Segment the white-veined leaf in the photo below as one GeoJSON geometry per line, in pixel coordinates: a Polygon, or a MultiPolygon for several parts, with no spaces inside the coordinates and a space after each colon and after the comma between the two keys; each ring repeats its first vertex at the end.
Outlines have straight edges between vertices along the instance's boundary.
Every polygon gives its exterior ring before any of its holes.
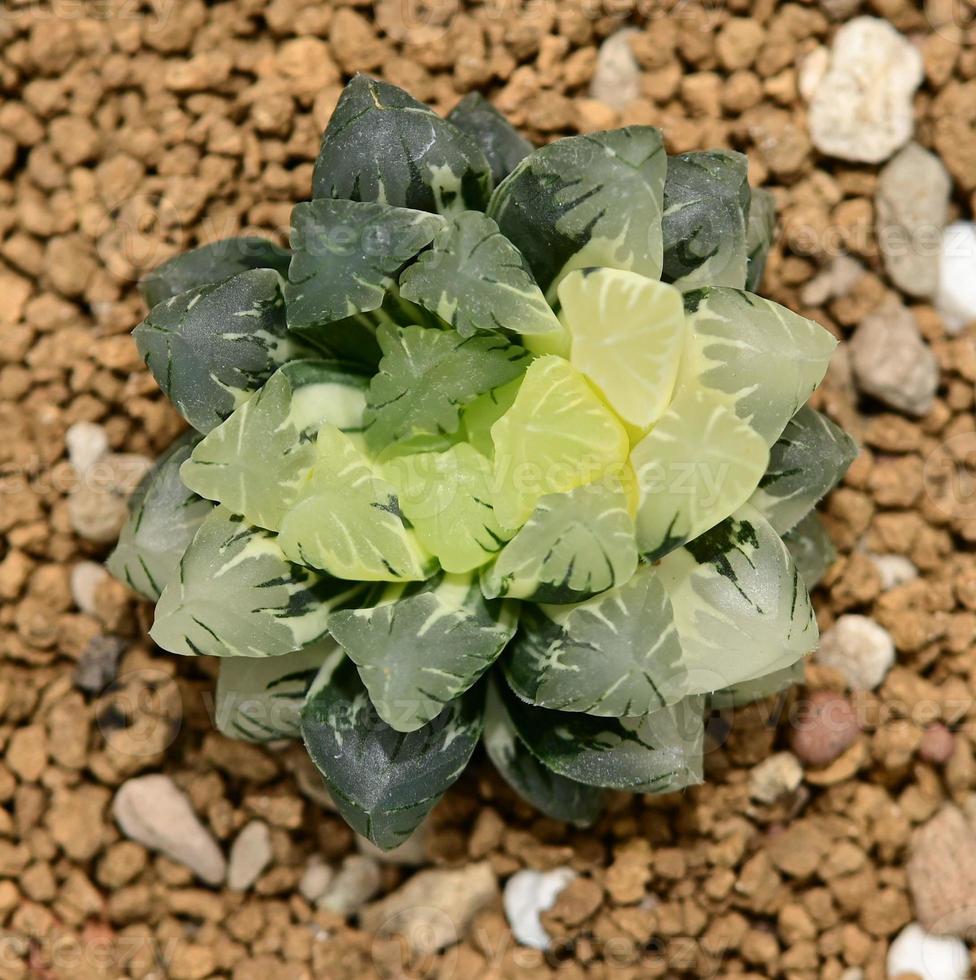
{"type": "Polygon", "coordinates": [[[801,659],[792,665],[751,680],[745,681],[716,692],[709,696],[709,707],[718,710],[724,710],[736,708],[782,693],[797,684],[802,683],[804,676],[804,661],[801,659]]]}
{"type": "Polygon", "coordinates": [[[836,549],[816,511],[812,511],[783,536],[783,540],[808,588],[812,590],[820,581],[837,556],[836,549]]]}

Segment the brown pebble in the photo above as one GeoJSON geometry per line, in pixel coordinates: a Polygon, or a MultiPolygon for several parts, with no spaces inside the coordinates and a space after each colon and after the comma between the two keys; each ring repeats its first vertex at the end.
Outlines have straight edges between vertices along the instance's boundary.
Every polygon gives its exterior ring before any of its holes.
{"type": "Polygon", "coordinates": [[[860,730],[856,709],[843,695],[829,691],[818,691],[798,702],[791,714],[792,727],[790,733],[790,743],[793,751],[802,763],[816,767],[828,765],[840,756],[856,739],[860,730]]]}

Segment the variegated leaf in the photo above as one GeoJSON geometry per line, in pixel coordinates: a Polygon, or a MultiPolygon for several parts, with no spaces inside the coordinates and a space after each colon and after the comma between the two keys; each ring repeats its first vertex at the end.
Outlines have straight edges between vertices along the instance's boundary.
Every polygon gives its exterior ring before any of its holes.
{"type": "Polygon", "coordinates": [[[274,269],[282,276],[287,276],[291,253],[262,238],[245,236],[217,241],[174,256],[143,278],[138,286],[149,308],[188,290],[217,283],[242,272],[253,269],[274,269]]]}
{"type": "Polygon", "coordinates": [[[783,540],[808,588],[813,589],[821,580],[836,558],[836,549],[817,513],[812,510],[808,515],[798,522],[796,526],[783,536],[783,540]]]}
{"type": "Polygon", "coordinates": [[[769,452],[763,439],[724,402],[705,390],[692,388],[680,392],[651,432],[633,448],[630,460],[636,474],[640,500],[636,523],[638,548],[647,560],[657,560],[725,519],[751,497],[768,465],[769,452]]]}
{"type": "Polygon", "coordinates": [[[841,480],[859,452],[855,442],[828,418],[808,406],[804,406],[790,421],[770,452],[769,467],[749,502],[764,515],[777,532],[784,534],[795,526],[841,480]]]}
{"type": "Polygon", "coordinates": [[[642,565],[627,583],[576,605],[523,606],[518,633],[503,662],[510,684],[521,698],[541,707],[617,718],[644,715],[681,699],[687,686],[680,639],[674,624],[671,603],[652,566],[642,565]]]}
{"type": "Polygon", "coordinates": [[[691,328],[676,389],[703,387],[720,397],[772,445],[792,418],[822,380],[837,342],[822,326],[772,302],[745,291],[724,287],[707,287],[685,293],[685,306],[691,328]]]}
{"type": "Polygon", "coordinates": [[[487,686],[483,742],[487,753],[498,772],[516,793],[550,818],[572,823],[578,826],[589,826],[599,817],[605,806],[605,790],[568,779],[547,768],[531,753],[519,737],[509,714],[505,701],[514,697],[504,684],[493,679],[487,686]]]}
{"type": "Polygon", "coordinates": [[[225,657],[220,662],[215,699],[215,723],[218,730],[229,738],[258,742],[300,737],[301,711],[313,682],[325,664],[337,661],[343,657],[342,649],[329,637],[292,653],[267,658],[225,657]]]}
{"type": "Polygon", "coordinates": [[[157,304],[133,333],[140,353],[162,389],[187,421],[200,432],[209,432],[258,389],[279,366],[309,352],[303,345],[287,333],[279,273],[269,269],[256,269],[236,275],[219,283],[194,288],[157,304]]]}
{"type": "Polygon", "coordinates": [[[180,437],[159,459],[137,488],[129,503],[129,517],[120,534],[118,542],[106,564],[111,574],[135,591],[153,601],[158,599],[163,589],[177,574],[180,560],[200,524],[214,506],[186,488],[180,477],[180,467],[189,456],[198,438],[195,432],[180,437]]]}
{"type": "Polygon", "coordinates": [[[669,793],[702,782],[704,697],[690,697],[641,717],[625,718],[601,718],[587,714],[556,711],[530,705],[514,697],[506,702],[516,733],[539,762],[560,775],[590,786],[618,789],[641,793],[669,793]]]}
{"type": "Polygon", "coordinates": [[[497,658],[516,630],[517,614],[511,603],[485,600],[473,575],[439,575],[426,583],[389,586],[376,606],[336,612],[330,620],[330,631],[357,666],[377,713],[388,725],[400,732],[413,732],[434,719],[446,705],[472,687],[497,658]]]}
{"type": "Polygon", "coordinates": [[[368,377],[334,361],[302,360],[284,366],[251,398],[201,441],[181,470],[184,483],[202,496],[219,502],[257,526],[277,531],[287,510],[297,501],[300,487],[316,459],[315,437],[325,421],[345,432],[361,432],[368,377]]]}
{"type": "Polygon", "coordinates": [[[695,151],[669,157],[664,188],[663,234],[664,250],[662,278],[684,291],[705,285],[745,288],[747,274],[747,217],[750,206],[747,159],[743,154],[726,151],[695,151]]]}
{"type": "Polygon", "coordinates": [[[633,271],[653,279],[659,278],[662,266],[661,220],[663,191],[667,162],[659,130],[649,127],[638,126],[557,140],[527,156],[494,191],[487,211],[505,235],[522,253],[547,297],[553,299],[560,279],[573,269],[602,266],[633,271]]]}
{"type": "Polygon", "coordinates": [[[401,296],[422,306],[453,326],[462,337],[469,337],[480,331],[505,331],[519,335],[547,334],[560,331],[560,325],[520,253],[501,233],[492,218],[474,211],[465,211],[455,216],[435,237],[432,249],[421,254],[416,262],[405,270],[399,281],[401,296]]]}
{"type": "Polygon", "coordinates": [[[709,696],[709,706],[717,710],[724,710],[736,708],[782,693],[797,684],[802,683],[804,676],[804,661],[802,659],[789,666],[754,679],[748,680],[716,692],[709,696]]]}
{"type": "Polygon", "coordinates": [[[387,203],[372,203],[324,199],[298,204],[292,211],[291,245],[293,252],[285,293],[288,328],[327,345],[348,318],[380,310],[401,268],[431,242],[444,223],[443,218],[420,211],[391,206],[387,203]]]}
{"type": "Polygon", "coordinates": [[[201,525],[180,563],[178,576],[165,587],[156,607],[154,624],[149,634],[160,647],[176,654],[227,657],[274,657],[297,650],[324,636],[332,609],[357,603],[368,587],[318,575],[286,559],[273,534],[250,526],[223,507],[216,507],[201,525]]]}
{"type": "Polygon", "coordinates": [[[472,138],[480,147],[489,163],[494,183],[498,185],[533,149],[532,144],[521,136],[513,126],[479,92],[471,92],[463,98],[447,117],[448,121],[472,138]]]}
{"type": "Polygon", "coordinates": [[[338,809],[352,828],[381,848],[393,849],[407,838],[466,767],[482,733],[483,692],[476,688],[447,705],[433,721],[416,731],[405,734],[388,726],[376,713],[353,663],[347,659],[337,667],[325,684],[317,683],[302,713],[302,736],[309,754],[324,777],[338,809]]]}
{"type": "Polygon", "coordinates": [[[638,559],[634,522],[627,508],[626,495],[619,479],[607,476],[604,480],[578,487],[568,492],[550,494],[541,498],[528,521],[500,551],[494,563],[482,572],[482,588],[485,595],[494,598],[499,596],[551,603],[574,603],[626,582],[634,572],[638,559]]]}
{"type": "Polygon", "coordinates": [[[445,213],[467,209],[484,209],[493,186],[489,163],[475,140],[394,85],[359,74],[346,85],[324,134],[313,174],[313,197],[386,203],[393,206],[445,213]]]}
{"type": "Polygon", "coordinates": [[[807,589],[782,541],[765,519],[747,504],[726,521],[664,558],[657,567],[659,578],[670,598],[681,645],[688,693],[711,693],[789,666],[817,647],[818,631],[807,589]]]}
{"type": "Polygon", "coordinates": [[[355,581],[401,581],[424,580],[436,571],[436,564],[424,550],[401,512],[395,487],[380,477],[373,464],[359,449],[353,439],[328,422],[320,428],[315,446],[316,460],[300,486],[296,503],[285,513],[277,542],[289,560],[322,570],[338,578],[355,581]]]}
{"type": "Polygon", "coordinates": [[[750,291],[755,291],[761,282],[766,262],[767,255],[774,237],[776,224],[776,202],[771,192],[763,189],[753,189],[751,198],[746,239],[746,245],[748,256],[748,268],[745,288],[750,291]]]}
{"type": "Polygon", "coordinates": [[[460,426],[459,409],[480,395],[507,383],[524,374],[530,360],[529,354],[500,335],[489,333],[463,338],[454,330],[431,330],[420,327],[394,328],[380,327],[378,335],[384,356],[369,388],[365,418],[367,445],[377,453],[395,446],[413,450],[444,449],[460,426]]]}

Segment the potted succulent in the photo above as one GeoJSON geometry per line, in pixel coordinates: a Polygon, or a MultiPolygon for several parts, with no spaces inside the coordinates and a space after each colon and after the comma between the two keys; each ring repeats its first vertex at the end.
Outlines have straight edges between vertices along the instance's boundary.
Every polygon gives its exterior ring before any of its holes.
{"type": "Polygon", "coordinates": [[[175,654],[220,657],[216,722],[226,735],[258,741],[301,737],[348,823],[385,849],[402,843],[466,766],[480,741],[505,780],[546,815],[583,824],[599,815],[606,789],[667,793],[702,779],[703,718],[708,706],[741,703],[788,687],[818,640],[808,592],[830,560],[830,545],[813,509],[853,460],[852,440],[805,403],[825,373],[835,340],[817,324],[755,294],[774,225],[771,197],[747,184],[745,157],[722,151],[667,156],[656,128],[634,127],[567,138],[534,150],[481,96],[467,96],[445,120],[392,85],[359,75],[347,85],[323,137],[310,200],[294,207],[289,250],[254,237],[217,242],[171,259],[142,284],[151,312],[134,334],[150,371],[193,429],[166,453],[140,488],[109,568],[156,605],[152,639],[175,654]]]}

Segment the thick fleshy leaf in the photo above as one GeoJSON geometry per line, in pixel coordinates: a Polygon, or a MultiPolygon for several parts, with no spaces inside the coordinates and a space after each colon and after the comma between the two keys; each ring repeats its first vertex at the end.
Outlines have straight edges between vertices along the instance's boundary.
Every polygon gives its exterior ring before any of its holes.
{"type": "Polygon", "coordinates": [[[568,362],[556,356],[544,356],[534,361],[528,368],[511,408],[492,426],[491,433],[495,448],[494,507],[496,516],[503,527],[518,528],[528,520],[540,499],[548,493],[564,493],[614,472],[620,472],[629,452],[629,439],[622,425],[577,370],[568,362]]]}
{"type": "Polygon", "coordinates": [[[200,432],[209,432],[260,387],[280,365],[308,353],[307,348],[287,333],[279,273],[266,268],[241,273],[216,284],[196,287],[156,305],[147,318],[132,331],[140,352],[161,388],[188,422],[200,432]]]}
{"type": "Polygon", "coordinates": [[[215,724],[220,732],[230,738],[256,742],[296,738],[300,736],[301,713],[307,694],[323,665],[330,661],[337,662],[345,655],[333,639],[325,638],[293,653],[264,658],[226,657],[221,659],[215,697],[215,724]]]}
{"type": "Polygon", "coordinates": [[[858,453],[857,444],[827,417],[805,405],[790,421],[770,452],[769,466],[750,502],[758,510],[764,515],[777,532],[784,534],[797,524],[841,480],[858,453]]]}
{"type": "Polygon", "coordinates": [[[752,680],[746,681],[714,693],[708,699],[710,707],[717,710],[723,710],[741,707],[759,700],[779,694],[802,682],[804,677],[804,662],[802,659],[789,666],[752,680]]]}
{"type": "Polygon", "coordinates": [[[291,253],[262,238],[249,236],[221,240],[178,254],[154,270],[141,280],[139,289],[150,308],[187,290],[216,283],[250,269],[272,269],[286,277],[291,253]]]}
{"type": "Polygon", "coordinates": [[[421,327],[395,328],[384,326],[377,332],[384,356],[369,388],[365,418],[367,443],[375,453],[395,446],[417,450],[446,448],[460,424],[459,409],[481,395],[505,384],[525,373],[531,355],[498,334],[482,334],[463,339],[455,330],[432,330],[421,327]]]}
{"type": "Polygon", "coordinates": [[[747,218],[750,207],[747,158],[742,154],[726,151],[696,151],[669,157],[664,192],[663,232],[664,254],[662,278],[683,290],[705,285],[745,288],[747,274],[747,218]]]}
{"type": "Polygon", "coordinates": [[[724,520],[751,497],[767,467],[770,454],[763,439],[727,405],[707,391],[691,389],[680,393],[650,433],[634,447],[630,458],[636,474],[640,497],[637,519],[637,542],[642,556],[655,561],[724,520]]]}
{"type": "Polygon", "coordinates": [[[421,585],[391,585],[374,607],[336,612],[330,621],[330,631],[356,664],[378,715],[389,725],[400,732],[413,732],[434,719],[446,705],[467,691],[495,661],[516,630],[517,612],[511,603],[484,600],[475,577],[468,575],[441,575],[421,585]]]}
{"type": "Polygon", "coordinates": [[[416,731],[405,734],[388,726],[378,715],[352,661],[346,660],[336,668],[327,682],[314,689],[302,713],[302,734],[307,750],[324,777],[340,813],[353,829],[384,849],[393,849],[407,838],[466,767],[481,735],[483,692],[476,688],[447,705],[433,721],[416,731]]]}
{"type": "Polygon", "coordinates": [[[187,489],[180,477],[180,467],[189,456],[199,436],[194,433],[181,436],[159,459],[137,488],[129,503],[129,517],[119,536],[118,542],[106,564],[111,574],[135,591],[153,601],[157,600],[163,589],[177,574],[180,560],[201,523],[212,510],[213,504],[187,489]]]}
{"type": "Polygon", "coordinates": [[[558,289],[562,320],[571,334],[571,361],[600,391],[606,401],[621,419],[643,431],[659,419],[671,401],[686,334],[684,308],[680,292],[672,286],[631,272],[609,269],[573,271],[564,278],[558,289]]]}
{"type": "Polygon", "coordinates": [[[687,674],[688,693],[710,693],[785,668],[816,648],[819,633],[807,589],[782,541],[765,519],[751,507],[745,506],[726,521],[664,558],[657,567],[659,577],[669,596],[682,646],[682,661],[687,674]]]}
{"type": "Polygon", "coordinates": [[[509,682],[520,698],[542,707],[610,717],[642,716],[682,698],[686,685],[680,640],[674,624],[671,603],[652,566],[643,565],[625,584],[581,603],[568,606],[547,605],[523,607],[518,635],[506,654],[504,665],[509,682]]]}
{"type": "Polygon", "coordinates": [[[395,487],[380,477],[371,462],[359,449],[353,439],[327,422],[320,428],[316,443],[316,461],[299,488],[297,503],[289,509],[281,524],[278,544],[290,560],[325,571],[338,578],[355,581],[406,581],[427,579],[436,569],[436,564],[422,548],[400,510],[395,487]]]}
{"type": "Polygon", "coordinates": [[[430,244],[444,219],[424,212],[391,206],[387,203],[370,203],[323,199],[299,204],[292,211],[291,244],[293,251],[285,293],[288,328],[328,343],[332,334],[346,318],[380,310],[401,268],[430,244]]]}
{"type": "Polygon", "coordinates": [[[541,763],[562,776],[588,785],[644,793],[670,793],[702,781],[704,699],[696,695],[641,717],[625,718],[601,718],[588,714],[556,711],[531,705],[512,697],[506,703],[518,736],[541,763]]]}
{"type": "Polygon", "coordinates": [[[606,793],[601,789],[568,779],[545,767],[528,749],[517,734],[504,700],[514,697],[503,683],[491,682],[488,686],[486,701],[483,742],[489,757],[500,774],[518,795],[549,817],[581,826],[589,826],[599,817],[604,808],[606,793]]]}
{"type": "Polygon", "coordinates": [[[490,166],[494,183],[498,185],[533,149],[533,145],[521,136],[513,126],[479,92],[470,92],[447,116],[448,121],[472,138],[480,147],[490,166]]]}
{"type": "Polygon", "coordinates": [[[323,423],[329,422],[344,432],[362,432],[368,377],[336,362],[303,359],[284,366],[251,398],[202,440],[180,472],[186,485],[208,499],[215,500],[259,527],[277,531],[287,510],[297,502],[300,487],[316,459],[315,438],[323,423]]]}
{"type": "Polygon", "coordinates": [[[407,268],[400,279],[400,295],[419,304],[453,326],[463,338],[479,332],[500,330],[522,335],[546,334],[560,331],[560,324],[518,250],[503,236],[492,219],[478,212],[466,211],[457,215],[435,237],[432,249],[421,254],[416,263],[407,268]]]}
{"type": "Polygon", "coordinates": [[[273,534],[251,526],[222,507],[216,507],[201,525],[180,563],[178,576],[166,586],[157,604],[150,636],[166,651],[187,655],[273,657],[292,652],[320,639],[325,634],[332,609],[355,604],[368,587],[319,575],[287,561],[273,534]]]}
{"type": "Polygon", "coordinates": [[[467,209],[484,209],[493,186],[489,163],[475,140],[394,85],[358,74],[346,85],[324,134],[313,174],[313,197],[384,203],[397,207],[445,213],[467,209]]]}
{"type": "Polygon", "coordinates": [[[472,401],[462,410],[461,417],[463,438],[485,457],[493,460],[495,448],[491,435],[491,428],[513,405],[523,378],[520,377],[505,385],[485,393],[472,401]]]}
{"type": "Polygon", "coordinates": [[[539,285],[551,300],[561,278],[574,269],[602,266],[633,271],[653,279],[660,278],[662,261],[661,214],[667,160],[659,130],[650,127],[640,126],[559,139],[527,156],[495,190],[487,211],[526,259],[539,285]]]}
{"type": "Polygon", "coordinates": [[[775,234],[776,220],[776,202],[771,192],[763,189],[754,189],[751,196],[746,241],[748,257],[748,265],[745,289],[755,291],[761,282],[765,267],[767,256],[775,234]]]}
{"type": "Polygon", "coordinates": [[[609,476],[600,481],[578,487],[566,493],[554,493],[542,497],[528,521],[501,550],[496,561],[482,573],[482,588],[488,597],[499,596],[551,603],[574,603],[628,581],[637,566],[638,558],[634,522],[627,508],[627,498],[619,479],[609,476]]]}
{"type": "Polygon", "coordinates": [[[469,444],[459,443],[440,453],[417,453],[395,457],[381,465],[382,475],[396,487],[401,510],[414,529],[422,546],[436,557],[444,571],[462,573],[481,567],[496,554],[510,535],[498,524],[492,504],[492,463],[469,444]]]}
{"type": "Polygon", "coordinates": [[[679,374],[678,389],[702,386],[717,394],[772,445],[792,418],[822,380],[837,342],[822,326],[772,302],[745,291],[724,287],[707,287],[685,293],[685,305],[691,330],[679,374]]]}
{"type": "Polygon", "coordinates": [[[836,558],[836,549],[817,513],[812,511],[782,538],[809,590],[813,589],[820,581],[836,558]]]}

